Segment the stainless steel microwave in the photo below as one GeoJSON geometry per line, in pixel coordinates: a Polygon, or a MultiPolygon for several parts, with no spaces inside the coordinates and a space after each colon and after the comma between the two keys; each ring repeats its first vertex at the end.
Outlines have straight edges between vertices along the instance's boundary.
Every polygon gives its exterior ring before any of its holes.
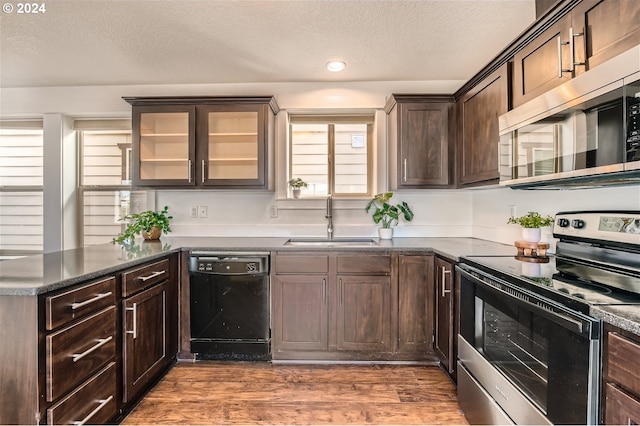
{"type": "Polygon", "coordinates": [[[500,184],[523,189],[544,188],[548,189],[627,184],[640,184],[640,44],[632,49],[608,61],[507,113],[499,117],[500,135],[499,150],[500,184]]]}

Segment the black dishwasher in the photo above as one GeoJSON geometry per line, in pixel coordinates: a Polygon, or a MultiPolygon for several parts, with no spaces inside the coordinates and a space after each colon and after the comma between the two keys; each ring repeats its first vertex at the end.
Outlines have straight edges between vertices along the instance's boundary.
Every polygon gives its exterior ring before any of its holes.
{"type": "Polygon", "coordinates": [[[208,360],[270,360],[269,253],[219,253],[194,251],[190,253],[189,264],[190,286],[190,309],[191,351],[197,359],[208,360]]]}

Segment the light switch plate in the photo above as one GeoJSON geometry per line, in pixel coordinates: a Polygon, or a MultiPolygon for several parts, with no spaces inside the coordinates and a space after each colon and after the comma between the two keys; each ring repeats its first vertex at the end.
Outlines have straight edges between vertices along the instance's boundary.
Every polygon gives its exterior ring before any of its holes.
{"type": "Polygon", "coordinates": [[[198,218],[198,206],[191,206],[190,213],[190,217],[193,218],[198,218]]]}

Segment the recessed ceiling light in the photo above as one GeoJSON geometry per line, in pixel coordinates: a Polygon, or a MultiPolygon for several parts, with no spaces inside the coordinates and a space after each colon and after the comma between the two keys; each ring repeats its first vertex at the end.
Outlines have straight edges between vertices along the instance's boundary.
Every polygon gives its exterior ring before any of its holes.
{"type": "Polygon", "coordinates": [[[326,64],[326,67],[329,71],[334,72],[338,72],[342,71],[345,67],[346,65],[344,62],[340,61],[331,61],[326,64]]]}

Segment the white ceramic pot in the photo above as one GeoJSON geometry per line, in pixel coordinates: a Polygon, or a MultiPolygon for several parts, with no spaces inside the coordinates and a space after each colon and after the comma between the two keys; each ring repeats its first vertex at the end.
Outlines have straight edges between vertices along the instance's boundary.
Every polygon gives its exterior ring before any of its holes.
{"type": "Polygon", "coordinates": [[[541,237],[541,228],[522,228],[522,234],[523,240],[527,242],[536,243],[540,241],[541,237]]]}
{"type": "Polygon", "coordinates": [[[301,189],[293,189],[292,191],[294,199],[295,198],[299,198],[301,194],[301,189]]]}
{"type": "Polygon", "coordinates": [[[393,235],[393,228],[378,228],[379,238],[382,239],[387,240],[392,239],[393,235]]]}

